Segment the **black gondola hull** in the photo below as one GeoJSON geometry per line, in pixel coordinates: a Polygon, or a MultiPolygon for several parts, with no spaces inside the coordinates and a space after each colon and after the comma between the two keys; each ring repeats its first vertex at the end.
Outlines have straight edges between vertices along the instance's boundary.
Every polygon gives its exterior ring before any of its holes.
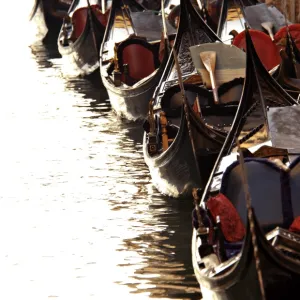
{"type": "Polygon", "coordinates": [[[152,182],[161,194],[176,198],[182,196],[186,196],[191,195],[192,189],[194,187],[199,187],[200,183],[200,179],[198,174],[190,140],[188,132],[185,128],[181,128],[172,145],[168,148],[166,152],[156,157],[151,157],[148,152],[146,138],[146,133],[144,136],[143,147],[144,159],[149,169],[152,178],[152,182]]]}

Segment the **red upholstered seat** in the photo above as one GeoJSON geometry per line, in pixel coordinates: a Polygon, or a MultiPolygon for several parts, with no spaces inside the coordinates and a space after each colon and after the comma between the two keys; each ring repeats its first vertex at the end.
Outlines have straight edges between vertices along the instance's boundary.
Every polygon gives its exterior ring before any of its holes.
{"type": "MultiPolygon", "coordinates": [[[[80,37],[84,30],[88,19],[88,9],[87,7],[83,7],[74,11],[72,18],[73,28],[72,39],[76,40],[76,39],[80,37]]],[[[106,27],[108,20],[110,10],[107,10],[104,15],[102,13],[99,5],[91,5],[92,10],[94,14],[103,26],[106,27]]]]}
{"type": "Polygon", "coordinates": [[[158,52],[156,48],[143,39],[135,37],[130,37],[119,44],[117,49],[117,53],[119,65],[121,71],[123,74],[123,65],[128,63],[129,69],[129,75],[134,81],[138,81],[148,76],[156,70],[159,66],[158,52]]]}
{"type": "Polygon", "coordinates": [[[220,193],[216,196],[210,198],[207,202],[207,206],[214,219],[215,223],[218,215],[220,218],[222,231],[226,240],[229,242],[236,242],[240,241],[244,238],[245,232],[245,227],[236,209],[230,201],[226,196],[220,193]]]}
{"type": "MultiPolygon", "coordinates": [[[[281,60],[279,52],[276,46],[268,35],[261,31],[250,29],[249,31],[256,51],[265,68],[269,71],[277,65],[280,64],[281,60]]],[[[232,43],[233,45],[246,51],[246,45],[245,30],[237,35],[234,39],[232,43]]]]}
{"type": "Polygon", "coordinates": [[[146,77],[155,71],[154,59],[153,56],[152,52],[141,45],[137,44],[132,44],[123,49],[123,63],[125,64],[129,64],[129,75],[133,78],[137,80],[139,80],[146,77]]]}
{"type": "Polygon", "coordinates": [[[72,16],[73,29],[72,38],[75,39],[79,38],[79,37],[83,32],[86,25],[87,17],[87,10],[86,6],[75,11],[72,16]]]}

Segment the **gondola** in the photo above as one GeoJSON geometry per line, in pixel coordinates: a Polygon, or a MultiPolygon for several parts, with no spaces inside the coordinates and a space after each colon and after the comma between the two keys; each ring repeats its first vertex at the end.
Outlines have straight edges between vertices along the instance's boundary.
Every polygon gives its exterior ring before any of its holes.
{"type": "Polygon", "coordinates": [[[196,277],[200,285],[203,299],[229,300],[238,299],[253,300],[261,299],[268,300],[291,299],[297,294],[300,281],[300,236],[288,229],[299,230],[293,219],[300,214],[300,206],[297,197],[299,193],[299,177],[300,159],[295,159],[286,170],[282,157],[287,157],[289,151],[285,149],[267,146],[264,142],[269,141],[268,134],[273,130],[269,120],[268,107],[271,101],[275,100],[278,107],[273,108],[277,114],[280,109],[293,109],[300,110],[281,91],[278,85],[270,76],[266,79],[260,70],[264,69],[259,61],[248,30],[246,32],[247,46],[247,73],[245,81],[243,95],[230,131],[222,148],[205,189],[194,190],[194,201],[201,204],[193,211],[192,261],[196,277]],[[253,113],[257,113],[256,120],[263,125],[264,137],[259,131],[251,129],[246,126],[253,113]],[[251,135],[252,143],[248,141],[248,145],[241,143],[239,155],[233,150],[236,145],[236,140],[245,134],[251,135]],[[250,193],[245,195],[244,187],[246,183],[243,173],[247,173],[247,183],[250,193]],[[272,88],[267,91],[263,87],[267,80],[272,82],[272,88]],[[249,152],[249,147],[255,143],[257,148],[249,152]],[[242,165],[236,160],[246,156],[242,165]],[[257,106],[253,112],[254,98],[257,106]],[[278,159],[270,161],[269,157],[278,159]],[[246,201],[251,198],[251,203],[246,201]],[[258,93],[258,97],[253,96],[258,93]]]}
{"type": "MultiPolygon", "coordinates": [[[[166,43],[161,37],[162,27],[159,23],[161,19],[156,12],[145,10],[135,2],[130,0],[113,0],[111,12],[103,43],[100,52],[100,72],[103,83],[107,90],[113,110],[115,111],[120,118],[131,121],[143,120],[146,116],[148,111],[148,104],[165,68],[168,57],[168,53],[166,43]],[[165,50],[161,53],[162,45],[165,50]]],[[[173,40],[176,33],[176,29],[169,25],[172,31],[168,38],[173,40]]]]}
{"type": "Polygon", "coordinates": [[[109,12],[109,6],[102,9],[100,0],[74,0],[68,12],[70,18],[69,22],[65,20],[63,25],[61,28],[57,43],[58,43],[58,49],[64,60],[64,64],[68,66],[72,69],[72,73],[82,76],[86,76],[98,71],[99,65],[99,52],[108,20],[109,12]]]}
{"type": "MultiPolygon", "coordinates": [[[[233,120],[240,97],[243,81],[238,78],[219,88],[219,94],[224,93],[224,97],[235,88],[234,98],[230,96],[229,101],[222,105],[213,105],[212,93],[194,84],[189,85],[186,80],[185,88],[190,102],[189,111],[191,122],[190,126],[193,132],[194,137],[195,151],[192,147],[184,111],[181,104],[174,108],[171,107],[173,101],[172,99],[179,91],[176,80],[173,79],[174,72],[171,71],[171,64],[164,75],[153,107],[156,123],[153,122],[153,116],[149,115],[145,130],[143,151],[145,161],[149,168],[154,184],[161,193],[174,197],[185,197],[190,195],[193,186],[204,187],[233,120]],[[168,133],[168,149],[162,149],[162,125],[157,123],[161,122],[161,116],[166,117],[171,123],[164,127],[168,133]],[[202,119],[197,116],[191,106],[197,95],[201,103],[202,119]],[[198,166],[196,165],[194,156],[196,156],[198,166]],[[150,124],[155,124],[155,130],[151,130],[154,126],[150,124]]],[[[268,103],[270,107],[284,99],[287,103],[297,103],[294,99],[285,92],[269,74],[256,56],[255,65],[262,77],[264,92],[273,96],[268,103]]],[[[183,76],[184,80],[194,69],[193,63],[184,56],[182,63],[183,76]]],[[[199,22],[202,32],[202,43],[217,39],[205,25],[199,22]]],[[[187,53],[187,49],[181,46],[178,52],[180,62],[182,55],[187,53]]],[[[252,84],[248,82],[244,89],[249,89],[252,84]]],[[[177,46],[179,49],[180,41],[177,46]]]]}
{"type": "MultiPolygon", "coordinates": [[[[143,145],[144,159],[149,168],[152,178],[153,183],[161,193],[174,197],[182,196],[191,191],[191,186],[202,179],[204,181],[208,177],[211,166],[214,162],[216,156],[225,139],[226,133],[218,128],[214,129],[209,128],[202,122],[198,120],[198,115],[190,111],[197,142],[197,155],[204,158],[202,162],[201,169],[203,173],[201,179],[195,167],[195,165],[184,113],[181,109],[181,103],[177,108],[171,109],[172,97],[179,93],[179,89],[177,79],[177,72],[175,68],[173,55],[171,56],[154,97],[153,106],[156,122],[160,122],[160,113],[166,114],[166,117],[173,122],[167,129],[170,142],[169,148],[161,153],[161,139],[160,124],[157,124],[155,130],[146,129],[143,145]]],[[[201,101],[206,102],[209,114],[213,117],[213,115],[220,115],[215,119],[228,119],[225,113],[234,114],[236,105],[225,105],[217,107],[209,108],[209,104],[212,100],[212,94],[205,89],[197,85],[191,84],[194,77],[197,81],[197,74],[189,51],[189,47],[194,45],[213,42],[220,41],[216,35],[207,25],[188,0],[181,3],[181,15],[179,28],[175,43],[175,49],[178,54],[179,62],[185,82],[185,88],[189,90],[193,102],[195,95],[200,95],[201,101]]],[[[149,113],[148,120],[148,124],[153,123],[153,117],[149,113]]],[[[221,93],[227,94],[229,88],[225,87],[221,93]]],[[[233,84],[241,87],[241,81],[238,80],[233,84]]]]}
{"type": "Polygon", "coordinates": [[[63,22],[63,16],[67,11],[71,4],[71,0],[53,0],[49,1],[43,0],[35,0],[34,6],[30,15],[30,21],[34,23],[37,28],[37,32],[36,37],[37,35],[38,40],[46,44],[56,40],[63,22]]]}

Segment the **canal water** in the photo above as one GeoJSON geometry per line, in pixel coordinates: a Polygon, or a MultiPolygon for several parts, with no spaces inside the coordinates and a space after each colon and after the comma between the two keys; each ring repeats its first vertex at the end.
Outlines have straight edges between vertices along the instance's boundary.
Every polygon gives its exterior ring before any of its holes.
{"type": "Polygon", "coordinates": [[[142,155],[142,125],[120,122],[112,111],[105,91],[97,78],[92,81],[65,77],[62,72],[62,64],[55,50],[38,45],[28,47],[18,17],[14,16],[13,24],[2,22],[1,68],[0,149],[0,278],[1,282],[0,299],[11,300],[21,299],[28,300],[60,299],[65,300],[113,299],[200,299],[199,289],[193,273],[190,251],[192,229],[191,220],[192,200],[180,201],[161,196],[154,188],[142,155]]]}

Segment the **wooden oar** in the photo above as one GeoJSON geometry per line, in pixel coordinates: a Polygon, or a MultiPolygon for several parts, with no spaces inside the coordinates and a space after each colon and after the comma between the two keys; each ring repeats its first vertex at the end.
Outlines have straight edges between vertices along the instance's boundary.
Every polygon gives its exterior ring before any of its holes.
{"type": "Polygon", "coordinates": [[[203,64],[208,72],[209,72],[210,76],[211,83],[213,92],[214,100],[215,104],[219,104],[218,92],[217,89],[215,75],[214,73],[216,64],[216,52],[212,51],[207,51],[203,52],[200,52],[200,59],[202,60],[203,64]]]}
{"type": "Polygon", "coordinates": [[[272,22],[264,22],[260,24],[262,25],[261,26],[268,32],[270,37],[272,41],[274,41],[274,37],[272,29],[273,29],[274,25],[274,23],[272,22]]]}

